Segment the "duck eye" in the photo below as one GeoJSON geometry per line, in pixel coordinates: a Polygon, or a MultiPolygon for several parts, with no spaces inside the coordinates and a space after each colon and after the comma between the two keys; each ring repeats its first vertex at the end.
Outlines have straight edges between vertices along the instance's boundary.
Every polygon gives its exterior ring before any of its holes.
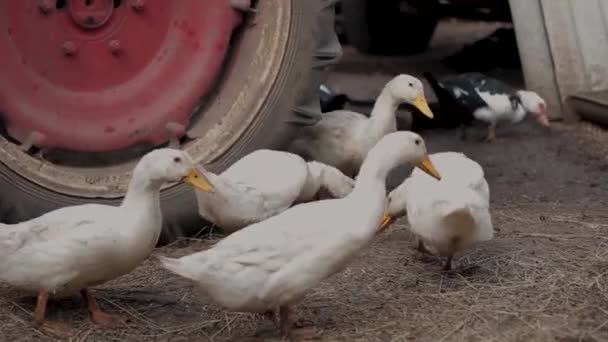
{"type": "Polygon", "coordinates": [[[415,142],[416,145],[420,145],[421,144],[421,140],[420,139],[416,139],[415,142]]]}
{"type": "Polygon", "coordinates": [[[414,85],[414,84],[410,82],[409,85],[409,87],[413,87],[414,85]]]}
{"type": "Polygon", "coordinates": [[[182,161],[180,157],[176,157],[173,159],[175,163],[181,163],[181,161],[182,161]]]}

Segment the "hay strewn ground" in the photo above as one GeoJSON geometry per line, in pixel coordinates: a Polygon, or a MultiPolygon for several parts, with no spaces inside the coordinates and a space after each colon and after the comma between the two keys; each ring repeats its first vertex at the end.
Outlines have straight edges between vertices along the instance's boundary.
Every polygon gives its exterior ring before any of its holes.
{"type": "MultiPolygon", "coordinates": [[[[500,157],[488,152],[498,147],[469,142],[460,147],[485,166],[492,189],[496,239],[460,256],[456,261],[465,270],[453,275],[441,273],[437,260],[421,257],[413,249],[414,243],[403,220],[388,233],[378,237],[371,247],[347,270],[313,290],[305,303],[298,307],[300,318],[322,329],[321,341],[608,341],[608,211],[603,204],[608,191],[603,169],[607,162],[598,151],[578,151],[587,140],[584,127],[562,127],[550,135],[534,135],[531,127],[521,126],[500,141],[509,146],[500,157]],[[521,169],[533,164],[534,170],[522,176],[521,169]],[[565,133],[584,140],[572,139],[577,143],[567,143],[565,133]],[[527,138],[516,140],[511,135],[519,134],[527,138]],[[571,166],[558,170],[562,163],[571,166]],[[539,156],[545,161],[532,161],[539,156]]],[[[204,299],[200,300],[193,294],[190,284],[164,271],[151,259],[135,272],[98,289],[97,293],[105,310],[129,316],[132,321],[130,329],[104,330],[90,324],[79,298],[52,303],[49,318],[67,320],[74,328],[74,341],[228,340],[241,341],[263,328],[272,328],[271,324],[259,316],[226,312],[204,299]]],[[[22,341],[37,339],[45,341],[53,338],[29,326],[33,300],[8,287],[0,285],[0,333],[5,340],[22,341]]],[[[213,243],[212,240],[185,240],[159,250],[159,254],[177,256],[200,250],[213,243]]],[[[457,131],[427,135],[432,151],[443,150],[457,142],[457,131]]],[[[606,133],[597,129],[596,139],[606,133]]]]}
{"type": "MultiPolygon", "coordinates": [[[[541,204],[499,209],[494,212],[495,225],[499,227],[498,238],[459,258],[457,263],[466,270],[458,274],[450,275],[439,272],[440,265],[432,260],[424,260],[413,250],[414,242],[402,226],[377,239],[373,246],[348,270],[314,290],[300,309],[300,317],[324,329],[321,340],[402,341],[522,341],[526,340],[599,341],[608,339],[608,248],[608,218],[605,211],[588,209],[584,212],[565,207],[541,204]]],[[[158,268],[154,261],[149,261],[135,272],[97,291],[103,305],[108,310],[131,317],[132,328],[110,331],[94,327],[87,320],[79,299],[52,304],[50,319],[66,319],[75,326],[74,340],[170,340],[178,339],[223,340],[253,335],[260,327],[271,325],[261,318],[250,314],[227,313],[203,300],[199,303],[188,284],[158,268]]],[[[8,340],[30,340],[43,333],[27,326],[34,299],[22,298],[15,292],[2,287],[1,334],[8,340]]],[[[202,241],[184,242],[158,251],[165,255],[181,255],[204,248],[210,242],[202,241]]]]}

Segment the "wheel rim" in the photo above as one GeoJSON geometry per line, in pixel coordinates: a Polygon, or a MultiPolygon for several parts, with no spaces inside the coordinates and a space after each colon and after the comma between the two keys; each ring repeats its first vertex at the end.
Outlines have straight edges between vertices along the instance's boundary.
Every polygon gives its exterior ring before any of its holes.
{"type": "Polygon", "coordinates": [[[232,32],[240,17],[225,0],[190,0],[176,1],[154,0],[125,2],[110,0],[79,0],[63,1],[39,0],[37,4],[31,1],[4,1],[0,9],[7,34],[0,42],[0,66],[2,97],[0,101],[8,134],[20,142],[24,142],[35,135],[36,145],[42,148],[61,148],[73,151],[94,152],[115,151],[140,143],[161,144],[168,140],[167,127],[185,127],[189,121],[191,110],[200,98],[208,92],[220,71],[232,32]]]}
{"type": "MultiPolygon", "coordinates": [[[[225,64],[221,79],[215,86],[213,92],[207,96],[204,103],[194,106],[196,115],[185,133],[193,140],[182,146],[197,162],[213,163],[234,144],[254,120],[279,71],[276,66],[280,64],[285,52],[290,21],[290,2],[272,3],[262,2],[257,6],[256,25],[249,25],[241,32],[230,48],[231,57],[225,64]],[[217,94],[221,94],[221,98],[217,98],[217,94]]],[[[134,159],[104,167],[93,168],[57,165],[22,152],[19,146],[4,138],[0,138],[0,159],[10,168],[26,178],[49,189],[74,196],[114,198],[122,196],[126,190],[134,159]]],[[[0,91],[5,92],[5,83],[0,91]]]]}

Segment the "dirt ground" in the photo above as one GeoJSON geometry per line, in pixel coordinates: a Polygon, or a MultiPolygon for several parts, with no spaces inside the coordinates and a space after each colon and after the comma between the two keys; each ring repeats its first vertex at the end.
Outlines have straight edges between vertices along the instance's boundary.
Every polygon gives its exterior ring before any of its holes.
{"type": "MultiPolygon", "coordinates": [[[[608,132],[585,124],[555,125],[551,132],[546,132],[527,122],[517,126],[499,128],[499,140],[491,144],[480,143],[473,139],[461,142],[458,131],[431,131],[422,133],[431,153],[449,150],[462,151],[483,165],[491,189],[493,222],[496,230],[495,239],[457,257],[455,262],[466,270],[452,275],[441,273],[438,261],[421,259],[413,249],[413,240],[407,231],[407,220],[402,220],[389,232],[381,235],[347,270],[316,287],[297,309],[298,316],[322,330],[319,341],[607,341],[608,336],[608,211],[605,206],[608,195],[606,176],[608,169],[608,132]]],[[[90,324],[80,298],[51,302],[48,315],[49,320],[65,320],[74,327],[73,341],[243,341],[261,328],[272,326],[261,317],[249,314],[229,313],[194,294],[190,284],[160,269],[152,258],[133,273],[96,289],[100,304],[108,312],[125,315],[132,320],[128,329],[107,330],[90,324]]],[[[4,285],[0,285],[0,335],[4,341],[53,341],[53,337],[30,325],[34,300],[4,285]]],[[[369,87],[369,69],[378,70],[381,78],[395,72],[395,64],[367,58],[368,69],[358,67],[365,58],[347,50],[345,66],[332,76],[331,82],[346,87],[369,87]]],[[[212,238],[204,240],[185,240],[158,250],[154,254],[178,256],[202,249],[212,243],[212,238]]],[[[485,131],[478,129],[471,134],[480,135],[485,131]]]]}

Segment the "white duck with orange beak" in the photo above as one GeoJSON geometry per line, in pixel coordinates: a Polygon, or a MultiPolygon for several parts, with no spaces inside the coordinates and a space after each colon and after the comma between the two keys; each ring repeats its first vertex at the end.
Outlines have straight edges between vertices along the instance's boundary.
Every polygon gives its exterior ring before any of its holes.
{"type": "Polygon", "coordinates": [[[489,210],[489,203],[490,195],[488,183],[485,179],[483,170],[478,163],[468,158],[464,154],[455,152],[443,152],[430,155],[430,159],[437,169],[443,176],[441,180],[437,180],[415,169],[410,176],[398,187],[389,194],[385,219],[380,230],[385,230],[396,218],[406,214],[413,234],[418,237],[418,250],[424,253],[429,253],[426,247],[432,247],[442,256],[446,258],[445,271],[451,269],[451,263],[454,253],[472,246],[478,242],[493,239],[493,227],[489,210]]]}
{"type": "Polygon", "coordinates": [[[253,152],[240,159],[219,175],[207,172],[207,176],[214,185],[215,193],[196,191],[200,215],[222,228],[224,233],[232,233],[248,225],[259,222],[282,212],[295,204],[312,200],[322,190],[326,190],[334,198],[342,198],[352,191],[354,180],[346,176],[333,167],[314,161],[307,162],[299,156],[288,152],[264,149],[260,149],[253,152]]]}
{"type": "Polygon", "coordinates": [[[433,118],[433,114],[426,101],[422,82],[413,76],[402,74],[396,76],[386,84],[376,100],[370,116],[347,110],[338,110],[322,114],[321,120],[316,124],[301,128],[298,136],[294,139],[289,148],[290,152],[298,154],[307,160],[314,160],[335,167],[348,176],[355,178],[367,154],[383,136],[397,130],[396,110],[401,103],[408,103],[414,106],[427,117],[433,118]]]}
{"type": "Polygon", "coordinates": [[[0,225],[0,281],[21,289],[37,293],[37,303],[34,315],[35,322],[52,329],[63,326],[44,321],[48,296],[64,296],[80,292],[87,304],[91,319],[96,323],[108,326],[124,326],[125,319],[102,312],[88,288],[102,284],[130,272],[148,257],[156,245],[162,230],[162,216],[160,198],[161,187],[167,182],[185,182],[205,192],[214,191],[206,178],[185,151],[170,149],[157,149],[143,156],[135,168],[125,196],[120,206],[103,205],[94,203],[61,208],[24,222],[10,225],[0,225]]]}

